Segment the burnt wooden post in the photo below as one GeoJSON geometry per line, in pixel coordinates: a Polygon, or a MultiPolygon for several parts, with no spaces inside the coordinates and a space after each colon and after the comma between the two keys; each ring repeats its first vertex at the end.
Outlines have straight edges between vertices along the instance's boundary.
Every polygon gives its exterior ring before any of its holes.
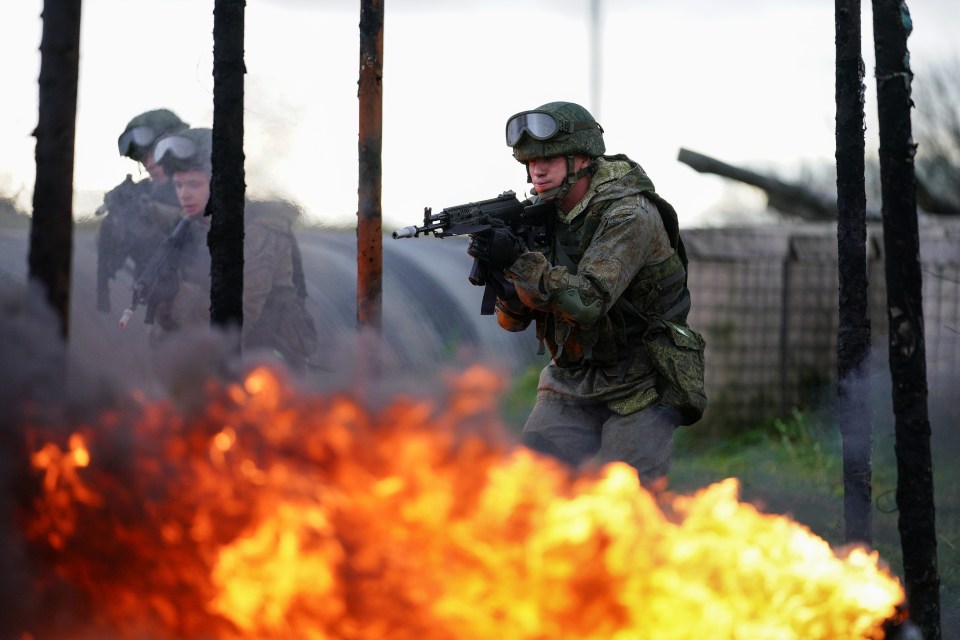
{"type": "Polygon", "coordinates": [[[361,0],[360,24],[359,91],[359,166],[357,252],[358,267],[357,316],[360,335],[360,365],[369,375],[378,375],[380,367],[379,344],[382,325],[382,216],[381,203],[382,159],[382,101],[384,0],[361,0]]]}
{"type": "Polygon", "coordinates": [[[839,293],[839,318],[837,344],[839,427],[843,443],[844,518],[846,543],[861,542],[872,546],[872,413],[869,400],[869,383],[866,373],[871,335],[868,311],[868,279],[866,219],[864,113],[864,66],[861,54],[861,0],[835,0],[836,82],[835,86],[836,104],[837,226],[839,293]]]}
{"type": "Polygon", "coordinates": [[[243,142],[244,134],[244,32],[245,0],[215,0],[214,13],[213,106],[211,195],[207,213],[213,216],[207,240],[211,256],[211,323],[217,327],[242,326],[243,318],[244,214],[245,178],[243,142]]]}
{"type": "Polygon", "coordinates": [[[930,445],[931,430],[928,415],[921,272],[917,212],[914,158],[916,146],[912,141],[911,111],[911,73],[906,40],[913,26],[907,6],[902,0],[873,0],[873,23],[877,90],[884,248],[889,328],[889,354],[895,422],[895,446],[898,475],[896,494],[906,590],[911,616],[922,630],[925,640],[941,640],[940,605],[932,461],[930,445]]]}
{"type": "Polygon", "coordinates": [[[39,105],[35,152],[36,170],[28,263],[30,281],[44,287],[47,300],[59,318],[61,337],[67,339],[69,323],[73,220],[73,185],[81,12],[82,0],[45,0],[42,13],[41,67],[39,78],[39,105]]]}

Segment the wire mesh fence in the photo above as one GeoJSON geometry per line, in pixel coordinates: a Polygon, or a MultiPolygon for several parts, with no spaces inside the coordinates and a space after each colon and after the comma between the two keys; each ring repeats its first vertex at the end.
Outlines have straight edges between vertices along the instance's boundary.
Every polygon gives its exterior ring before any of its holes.
{"type": "MultiPolygon", "coordinates": [[[[807,225],[794,227],[699,229],[683,231],[690,260],[689,285],[694,300],[689,322],[706,338],[706,381],[709,403],[702,425],[708,428],[749,427],[763,421],[788,415],[792,409],[814,409],[835,394],[838,309],[837,237],[835,225],[807,225]]],[[[942,397],[960,381],[960,228],[938,225],[921,228],[921,267],[923,271],[923,302],[928,379],[931,396],[942,397]]],[[[887,353],[887,311],[881,228],[868,230],[868,310],[874,354],[887,353]]]]}

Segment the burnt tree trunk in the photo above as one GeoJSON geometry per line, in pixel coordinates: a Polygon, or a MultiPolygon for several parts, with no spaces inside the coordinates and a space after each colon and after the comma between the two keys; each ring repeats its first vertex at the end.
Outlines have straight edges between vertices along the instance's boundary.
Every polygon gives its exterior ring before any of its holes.
{"type": "Polygon", "coordinates": [[[382,220],[381,197],[382,167],[382,104],[384,5],[383,0],[361,0],[359,80],[359,169],[357,247],[358,269],[357,316],[361,342],[360,365],[370,375],[379,375],[379,343],[382,324],[382,220]]]}
{"type": "Polygon", "coordinates": [[[35,151],[36,171],[28,263],[30,283],[39,283],[45,290],[46,298],[59,318],[61,335],[65,340],[68,336],[69,318],[73,220],[73,184],[81,11],[81,0],[45,0],[42,15],[41,66],[39,80],[39,109],[35,151]]]}
{"type": "Polygon", "coordinates": [[[911,121],[911,80],[907,39],[913,25],[906,4],[900,0],[873,0],[873,23],[876,64],[882,203],[889,328],[889,354],[892,385],[898,479],[896,493],[906,589],[911,615],[920,627],[926,640],[940,640],[941,634],[932,462],[930,443],[931,430],[928,415],[924,333],[914,159],[916,147],[912,140],[911,121]]]}
{"type": "Polygon", "coordinates": [[[244,26],[245,0],[215,0],[214,15],[213,99],[212,162],[211,192],[208,212],[212,217],[208,240],[211,257],[211,321],[214,326],[241,328],[243,320],[243,299],[245,170],[243,145],[244,131],[244,26]]]}
{"type": "Polygon", "coordinates": [[[846,541],[872,544],[872,461],[872,414],[869,401],[869,383],[866,373],[871,334],[868,313],[868,279],[866,245],[866,219],[864,115],[864,66],[861,54],[861,0],[835,0],[836,88],[837,238],[838,245],[839,317],[837,344],[839,426],[843,441],[844,514],[846,541]]]}

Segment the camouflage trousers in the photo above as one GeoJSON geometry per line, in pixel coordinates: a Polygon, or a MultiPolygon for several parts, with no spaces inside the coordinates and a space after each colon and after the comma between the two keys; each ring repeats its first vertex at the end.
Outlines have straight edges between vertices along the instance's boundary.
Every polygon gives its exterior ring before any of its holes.
{"type": "Polygon", "coordinates": [[[648,487],[656,480],[667,476],[670,470],[674,431],[680,420],[673,410],[657,404],[626,416],[618,414],[607,407],[605,403],[576,403],[540,397],[520,433],[523,444],[534,450],[557,458],[572,465],[581,465],[596,457],[603,464],[615,461],[625,462],[636,469],[642,483],[648,487]]]}

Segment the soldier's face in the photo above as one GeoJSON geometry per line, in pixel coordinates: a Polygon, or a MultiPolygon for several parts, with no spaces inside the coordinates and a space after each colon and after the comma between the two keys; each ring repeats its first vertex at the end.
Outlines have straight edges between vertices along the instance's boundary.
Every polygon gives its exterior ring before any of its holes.
{"type": "Polygon", "coordinates": [[[162,165],[155,162],[152,151],[147,151],[144,156],[143,160],[143,164],[149,175],[152,180],[159,185],[165,185],[169,180],[169,178],[163,169],[162,165]]]}
{"type": "MultiPolygon", "coordinates": [[[[533,159],[528,162],[528,169],[532,184],[539,193],[561,186],[566,176],[567,170],[566,156],[555,156],[553,157],[533,159]]],[[[589,163],[589,159],[585,156],[574,156],[574,170],[578,170],[589,163]]]]}
{"type": "Polygon", "coordinates": [[[180,206],[186,216],[191,217],[203,213],[210,195],[210,177],[204,170],[189,170],[174,173],[173,180],[180,206]]]}

